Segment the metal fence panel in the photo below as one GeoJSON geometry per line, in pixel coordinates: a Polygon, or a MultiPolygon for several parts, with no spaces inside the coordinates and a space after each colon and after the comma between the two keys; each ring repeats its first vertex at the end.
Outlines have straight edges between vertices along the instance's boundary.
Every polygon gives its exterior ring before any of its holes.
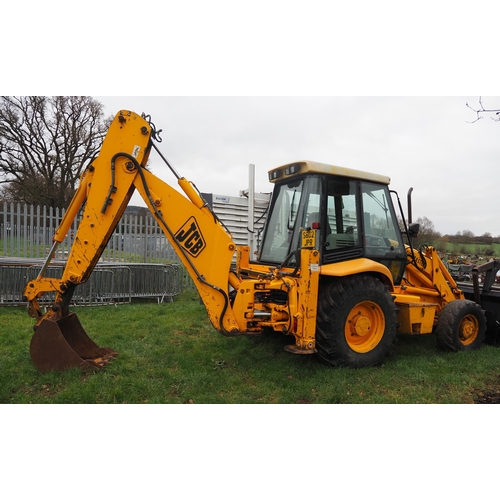
{"type": "MultiPolygon", "coordinates": [[[[139,264],[123,265],[99,263],[95,268],[88,281],[76,287],[72,300],[72,305],[97,305],[127,303],[131,302],[133,298],[156,298],[160,303],[181,293],[181,266],[176,264],[160,265],[145,265],[139,264]]],[[[26,305],[22,298],[24,287],[28,281],[36,279],[43,265],[28,263],[24,265],[17,263],[8,263],[0,261],[0,306],[26,305]]],[[[47,267],[44,277],[61,278],[63,270],[63,265],[55,265],[47,267]]],[[[39,303],[43,306],[50,304],[55,298],[55,293],[45,293],[39,303]]]]}
{"type": "Polygon", "coordinates": [[[24,287],[27,282],[27,269],[25,266],[15,265],[9,266],[0,266],[0,305],[10,305],[22,303],[22,298],[24,287]]]}

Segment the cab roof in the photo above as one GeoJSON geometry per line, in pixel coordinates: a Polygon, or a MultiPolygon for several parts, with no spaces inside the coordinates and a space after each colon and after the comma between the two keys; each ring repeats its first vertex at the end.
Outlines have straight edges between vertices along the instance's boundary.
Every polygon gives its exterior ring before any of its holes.
{"type": "Polygon", "coordinates": [[[317,162],[309,161],[298,161],[273,169],[269,171],[269,179],[272,183],[288,178],[290,178],[308,173],[326,174],[365,180],[388,185],[390,182],[390,177],[342,167],[317,162]]]}

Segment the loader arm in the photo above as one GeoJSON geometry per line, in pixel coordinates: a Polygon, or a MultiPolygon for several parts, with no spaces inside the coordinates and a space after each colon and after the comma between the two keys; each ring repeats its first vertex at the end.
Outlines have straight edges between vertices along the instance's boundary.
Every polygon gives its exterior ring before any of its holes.
{"type": "Polygon", "coordinates": [[[437,312],[441,311],[444,306],[454,300],[460,299],[464,299],[464,295],[442,261],[439,257],[435,248],[430,246],[426,246],[420,250],[407,248],[408,263],[404,280],[406,284],[402,287],[405,294],[413,294],[420,297],[425,297],[426,301],[432,302],[437,304],[437,312]]]}
{"type": "Polygon", "coordinates": [[[175,173],[184,195],[149,172],[146,166],[156,132],[151,124],[143,117],[128,111],[120,111],[112,122],[101,148],[99,155],[83,173],[79,187],[54,237],[54,244],[40,275],[25,286],[24,296],[29,305],[29,313],[36,318],[35,332],[31,347],[32,360],[41,371],[68,367],[77,364],[71,352],[67,361],[62,353],[66,343],[75,351],[80,343],[84,345],[85,356],[79,356],[91,367],[107,362],[106,355],[115,356],[114,351],[104,352],[88,338],[69,308],[72,295],[76,286],[87,281],[113,233],[135,190],[139,192],[195,283],[214,327],[224,335],[236,335],[244,325],[238,325],[229,304],[229,286],[237,289],[240,281],[230,270],[236,246],[229,234],[192,184],[175,173]],[[43,274],[58,243],[62,242],[83,206],[83,213],[61,279],[45,278],[43,274]],[[41,309],[38,301],[45,293],[56,291],[56,298],[45,314],[41,309]],[[53,349],[47,347],[47,339],[53,337],[58,347],[53,349]]]}

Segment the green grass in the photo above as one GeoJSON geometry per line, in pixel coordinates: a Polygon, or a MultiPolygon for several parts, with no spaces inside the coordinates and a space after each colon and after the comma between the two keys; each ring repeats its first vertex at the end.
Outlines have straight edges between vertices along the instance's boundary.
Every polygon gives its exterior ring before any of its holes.
{"type": "Polygon", "coordinates": [[[0,308],[0,403],[195,403],[199,404],[238,403],[473,403],[480,392],[500,389],[500,349],[488,345],[472,353],[446,353],[436,348],[434,336],[400,336],[397,345],[382,366],[362,369],[332,368],[320,362],[316,356],[296,356],[286,353],[282,348],[293,339],[275,333],[268,336],[226,338],[215,331],[208,321],[205,310],[195,296],[183,296],[168,304],[141,303],[128,305],[74,309],[90,337],[100,345],[112,347],[120,353],[117,359],[98,372],[87,375],[74,368],[66,372],[39,373],[30,360],[29,349],[33,320],[28,317],[24,308],[0,308]]]}

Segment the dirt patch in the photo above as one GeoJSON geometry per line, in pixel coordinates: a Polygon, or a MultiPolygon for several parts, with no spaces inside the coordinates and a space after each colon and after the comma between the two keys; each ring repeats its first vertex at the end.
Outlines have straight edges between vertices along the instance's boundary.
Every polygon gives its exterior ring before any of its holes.
{"type": "Polygon", "coordinates": [[[476,394],[474,398],[474,404],[500,404],[500,389],[496,389],[492,390],[481,391],[476,394]]]}

